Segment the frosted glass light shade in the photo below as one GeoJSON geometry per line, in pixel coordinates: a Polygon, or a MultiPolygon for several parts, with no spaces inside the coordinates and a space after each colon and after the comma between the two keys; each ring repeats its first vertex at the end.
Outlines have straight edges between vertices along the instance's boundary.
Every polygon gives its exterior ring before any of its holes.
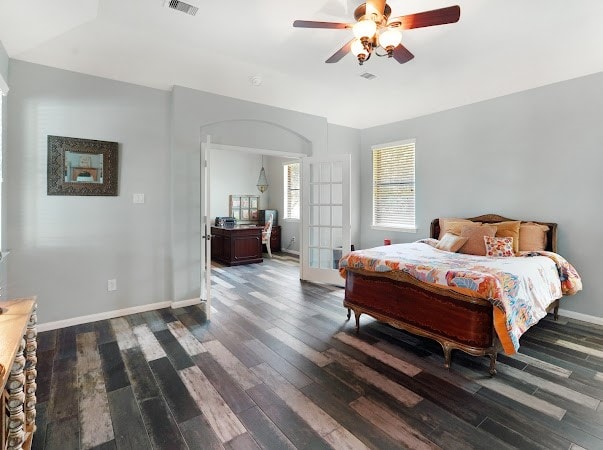
{"type": "Polygon", "coordinates": [[[266,176],[264,167],[262,166],[256,186],[261,193],[263,193],[268,189],[269,185],[266,176]]]}
{"type": "Polygon", "coordinates": [[[379,39],[379,43],[385,50],[389,47],[393,48],[400,44],[402,38],[401,33],[398,29],[392,28],[388,28],[380,34],[379,39]]]}
{"type": "Polygon", "coordinates": [[[351,46],[351,51],[357,58],[359,55],[363,55],[366,57],[368,56],[368,52],[365,47],[359,39],[355,39],[351,46]]]}
{"type": "Polygon", "coordinates": [[[369,39],[373,37],[376,31],[376,23],[372,20],[366,19],[358,22],[353,26],[353,32],[356,38],[360,39],[365,38],[369,39]]]}

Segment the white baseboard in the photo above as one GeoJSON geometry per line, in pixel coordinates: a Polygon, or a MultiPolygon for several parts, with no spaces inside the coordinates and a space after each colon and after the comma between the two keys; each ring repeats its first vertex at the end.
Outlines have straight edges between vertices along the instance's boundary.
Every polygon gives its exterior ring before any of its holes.
{"type": "Polygon", "coordinates": [[[299,256],[300,254],[300,252],[298,251],[286,249],[285,249],[280,250],[284,253],[294,254],[295,255],[299,256]]]}
{"type": "Polygon", "coordinates": [[[202,303],[200,298],[194,298],[192,299],[177,301],[175,301],[171,303],[171,307],[172,309],[185,307],[194,305],[202,303]]]}
{"type": "Polygon", "coordinates": [[[565,317],[578,320],[595,324],[599,325],[603,325],[603,317],[599,317],[585,314],[567,310],[559,309],[559,315],[565,317]]]}
{"type": "Polygon", "coordinates": [[[37,331],[41,332],[92,322],[114,318],[137,313],[170,307],[173,302],[167,301],[131,307],[123,309],[110,311],[99,313],[67,319],[39,324],[37,326],[37,331]]]}

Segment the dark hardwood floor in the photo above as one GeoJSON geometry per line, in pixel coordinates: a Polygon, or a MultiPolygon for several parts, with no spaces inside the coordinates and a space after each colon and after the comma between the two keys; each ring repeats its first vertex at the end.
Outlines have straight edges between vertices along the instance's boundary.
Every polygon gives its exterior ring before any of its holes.
{"type": "Polygon", "coordinates": [[[233,449],[397,448],[578,449],[603,449],[603,327],[562,318],[557,323],[547,317],[523,336],[519,355],[499,356],[497,377],[488,377],[488,360],[454,352],[451,370],[444,369],[440,345],[362,317],[360,334],[356,334],[342,306],[343,289],[299,282],[297,261],[282,254],[261,264],[214,270],[212,321],[197,307],[158,310],[39,334],[37,431],[32,446],[37,449],[144,449],[148,448],[233,449]]]}

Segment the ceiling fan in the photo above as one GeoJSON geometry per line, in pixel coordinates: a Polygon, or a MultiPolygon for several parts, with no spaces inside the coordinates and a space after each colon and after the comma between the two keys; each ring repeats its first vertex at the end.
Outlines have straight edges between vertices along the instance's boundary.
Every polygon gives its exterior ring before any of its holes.
{"type": "Polygon", "coordinates": [[[293,26],[301,28],[352,29],[355,37],[346,44],[324,62],[329,63],[336,63],[351,51],[357,58],[361,66],[374,53],[378,56],[392,57],[401,64],[409,61],[415,57],[408,49],[401,44],[401,30],[420,28],[457,22],[460,17],[460,9],[459,5],[397,17],[390,19],[391,9],[385,0],[369,0],[356,8],[354,15],[356,23],[325,22],[298,20],[294,21],[293,26]],[[386,52],[382,54],[377,52],[379,46],[386,52]]]}

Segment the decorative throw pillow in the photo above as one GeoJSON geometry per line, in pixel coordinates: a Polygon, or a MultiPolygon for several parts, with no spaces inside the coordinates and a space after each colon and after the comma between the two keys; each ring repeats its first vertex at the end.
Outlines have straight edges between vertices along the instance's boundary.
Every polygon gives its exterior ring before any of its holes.
{"type": "Polygon", "coordinates": [[[497,227],[496,237],[513,237],[513,250],[516,254],[519,250],[520,229],[521,221],[504,221],[506,222],[491,223],[497,227]]]}
{"type": "Polygon", "coordinates": [[[494,237],[484,236],[484,241],[486,249],[486,256],[499,257],[509,257],[514,256],[513,245],[513,237],[494,237]]]}
{"type": "Polygon", "coordinates": [[[450,233],[459,236],[464,225],[472,225],[476,226],[481,225],[481,222],[474,222],[467,219],[455,218],[439,218],[440,233],[438,239],[441,240],[446,233],[450,233]]]}
{"type": "Polygon", "coordinates": [[[456,252],[467,242],[468,238],[454,235],[450,233],[446,233],[434,248],[451,252],[456,252]]]}
{"type": "Polygon", "coordinates": [[[464,225],[461,231],[461,236],[468,238],[467,242],[459,249],[459,253],[462,253],[480,256],[486,256],[486,250],[484,240],[484,236],[494,237],[496,232],[496,226],[488,225],[485,224],[480,226],[464,225]]]}
{"type": "Polygon", "coordinates": [[[417,240],[416,243],[423,243],[431,246],[435,248],[438,244],[440,242],[436,239],[432,238],[422,238],[424,239],[417,240]]]}
{"type": "Polygon", "coordinates": [[[542,251],[546,249],[547,243],[547,231],[550,230],[548,226],[530,222],[522,223],[520,227],[519,238],[519,251],[542,251]]]}

